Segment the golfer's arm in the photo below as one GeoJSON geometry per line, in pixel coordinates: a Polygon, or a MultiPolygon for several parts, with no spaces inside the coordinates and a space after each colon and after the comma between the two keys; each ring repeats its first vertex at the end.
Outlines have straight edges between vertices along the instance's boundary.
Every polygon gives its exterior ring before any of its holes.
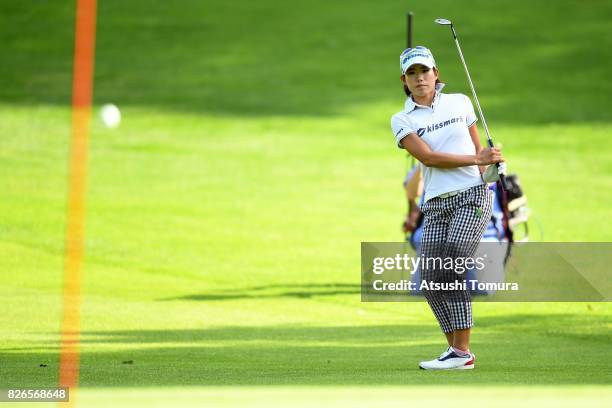
{"type": "Polygon", "coordinates": [[[461,155],[432,151],[429,145],[419,138],[414,132],[401,139],[401,146],[422,163],[426,166],[430,167],[445,168],[452,168],[476,165],[479,164],[476,155],[461,155]]]}
{"type": "Polygon", "coordinates": [[[415,170],[411,178],[407,182],[405,187],[407,199],[410,201],[412,200],[415,201],[417,197],[421,194],[421,176],[420,165],[415,170]]]}
{"type": "MultiPolygon", "coordinates": [[[[475,150],[477,154],[483,149],[483,148],[480,142],[480,138],[477,127],[476,123],[475,123],[470,127],[468,128],[470,136],[475,147],[475,150]]],[[[486,167],[487,166],[482,166],[479,166],[479,171],[481,174],[485,171],[486,167]]]]}
{"type": "Polygon", "coordinates": [[[468,128],[470,136],[475,147],[476,153],[479,153],[483,148],[480,141],[480,138],[476,124],[473,124],[472,126],[468,128]]]}
{"type": "Polygon", "coordinates": [[[406,197],[408,202],[408,215],[410,215],[415,208],[417,208],[416,198],[421,194],[421,176],[420,165],[415,170],[412,176],[408,181],[405,186],[406,197]]]}

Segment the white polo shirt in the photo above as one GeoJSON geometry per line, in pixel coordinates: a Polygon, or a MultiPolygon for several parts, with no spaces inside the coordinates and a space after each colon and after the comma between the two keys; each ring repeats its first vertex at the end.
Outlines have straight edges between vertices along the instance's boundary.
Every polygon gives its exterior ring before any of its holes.
{"type": "MultiPolygon", "coordinates": [[[[411,97],[407,98],[404,110],[393,115],[391,119],[391,127],[398,147],[402,149],[400,141],[410,133],[415,133],[425,141],[433,151],[464,155],[476,155],[475,147],[469,133],[468,128],[476,123],[477,119],[470,99],[462,94],[444,94],[440,92],[444,85],[439,83],[436,87],[436,93],[431,107],[416,104],[411,97]]],[[[425,201],[448,192],[465,189],[483,184],[477,165],[452,168],[438,168],[422,165],[424,181],[425,201]]]]}

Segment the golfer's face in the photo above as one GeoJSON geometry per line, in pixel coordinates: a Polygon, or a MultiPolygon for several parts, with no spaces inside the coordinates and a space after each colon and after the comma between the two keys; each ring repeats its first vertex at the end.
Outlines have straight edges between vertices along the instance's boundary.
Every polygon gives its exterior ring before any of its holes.
{"type": "Polygon", "coordinates": [[[404,81],[411,93],[417,96],[424,96],[429,94],[435,90],[435,83],[438,76],[437,72],[433,69],[421,64],[415,64],[408,68],[404,76],[404,81]]]}

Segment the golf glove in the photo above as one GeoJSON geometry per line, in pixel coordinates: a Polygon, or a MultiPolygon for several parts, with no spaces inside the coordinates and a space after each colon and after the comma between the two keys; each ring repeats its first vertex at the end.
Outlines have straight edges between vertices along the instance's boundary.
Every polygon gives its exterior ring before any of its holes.
{"type": "Polygon", "coordinates": [[[499,168],[494,164],[488,166],[482,176],[483,181],[487,183],[495,182],[499,180],[499,175],[501,174],[506,175],[506,163],[504,162],[499,163],[499,168]]]}

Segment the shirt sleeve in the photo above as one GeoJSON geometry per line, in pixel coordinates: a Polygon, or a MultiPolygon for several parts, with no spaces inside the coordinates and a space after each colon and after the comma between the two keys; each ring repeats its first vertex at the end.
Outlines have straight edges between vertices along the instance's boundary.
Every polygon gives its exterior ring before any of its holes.
{"type": "Polygon", "coordinates": [[[416,133],[416,131],[406,118],[404,118],[402,114],[399,113],[392,116],[391,121],[391,128],[395,138],[398,148],[402,148],[400,143],[402,139],[411,133],[416,133]]]}
{"type": "Polygon", "coordinates": [[[464,95],[465,101],[466,121],[467,127],[470,127],[478,121],[477,117],[475,114],[474,108],[470,98],[464,95]]]}

